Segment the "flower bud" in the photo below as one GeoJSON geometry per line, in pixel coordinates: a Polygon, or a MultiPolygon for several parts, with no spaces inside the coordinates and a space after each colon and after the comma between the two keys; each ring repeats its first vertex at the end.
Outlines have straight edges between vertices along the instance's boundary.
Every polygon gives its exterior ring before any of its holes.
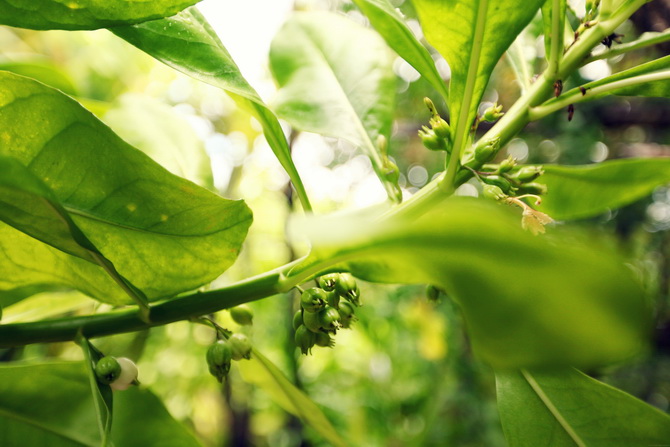
{"type": "Polygon", "coordinates": [[[500,145],[500,140],[499,136],[489,140],[482,146],[477,146],[474,152],[474,157],[478,162],[483,163],[487,162],[494,157],[498,150],[500,145]]]}
{"type": "MultiPolygon", "coordinates": [[[[510,182],[506,179],[497,175],[489,175],[485,176],[481,176],[481,180],[488,185],[492,185],[496,186],[501,189],[504,194],[508,194],[512,190],[512,186],[510,182]]],[[[495,192],[494,190],[490,192],[495,192]]]]}
{"type": "Polygon", "coordinates": [[[243,304],[232,308],[229,311],[232,318],[237,324],[242,325],[253,325],[253,311],[247,304],[243,304]]]}
{"type": "Polygon", "coordinates": [[[296,331],[294,336],[294,340],[296,344],[304,355],[311,353],[311,349],[315,344],[316,338],[316,334],[308,329],[304,326],[300,326],[296,331]]]}
{"type": "Polygon", "coordinates": [[[512,170],[516,165],[516,160],[511,156],[509,156],[509,157],[501,162],[498,168],[498,172],[501,174],[506,173],[512,170]]]}
{"type": "Polygon", "coordinates": [[[220,340],[210,346],[207,352],[206,357],[210,373],[221,383],[223,379],[227,375],[231,367],[232,355],[232,349],[231,344],[224,340],[220,340]]]}
{"type": "Polygon", "coordinates": [[[490,199],[497,200],[501,200],[508,196],[503,192],[501,188],[495,185],[483,184],[483,196],[490,199]]]}
{"type": "Polygon", "coordinates": [[[523,166],[515,173],[511,177],[523,183],[529,182],[535,179],[544,173],[542,166],[523,166]]]}
{"type": "Polygon", "coordinates": [[[319,288],[311,288],[304,291],[301,296],[301,305],[305,311],[310,312],[316,312],[323,308],[325,304],[327,298],[327,294],[323,289],[319,288]]]}
{"type": "Polygon", "coordinates": [[[251,359],[251,353],[252,347],[250,342],[246,335],[238,333],[234,333],[228,340],[229,345],[230,344],[231,348],[232,360],[251,359]]]}
{"type": "Polygon", "coordinates": [[[502,112],[503,106],[496,103],[485,110],[482,116],[482,120],[492,122],[497,120],[505,114],[502,112]]]}
{"type": "Polygon", "coordinates": [[[518,194],[524,194],[543,195],[547,193],[547,185],[535,182],[530,183],[526,183],[520,186],[518,190],[518,194]]]}
{"type": "Polygon", "coordinates": [[[303,312],[302,310],[298,310],[294,315],[292,325],[293,325],[293,329],[296,330],[301,326],[303,325],[303,315],[302,317],[303,312]]]}
{"type": "Polygon", "coordinates": [[[137,367],[133,361],[124,357],[122,357],[117,359],[117,360],[121,367],[121,373],[117,379],[110,384],[110,387],[114,390],[126,390],[130,385],[137,384],[138,371],[137,367]]]}
{"type": "Polygon", "coordinates": [[[418,133],[421,139],[423,144],[427,149],[432,150],[446,150],[447,148],[444,140],[437,135],[433,130],[424,126],[418,133]]]}
{"type": "Polygon", "coordinates": [[[437,136],[448,141],[451,137],[451,133],[450,128],[447,122],[443,118],[438,115],[435,115],[430,119],[429,124],[431,125],[432,129],[437,136]]]}

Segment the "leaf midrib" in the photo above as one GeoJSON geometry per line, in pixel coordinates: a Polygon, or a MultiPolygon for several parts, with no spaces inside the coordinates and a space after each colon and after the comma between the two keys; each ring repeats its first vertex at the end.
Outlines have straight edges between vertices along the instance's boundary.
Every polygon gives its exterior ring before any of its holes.
{"type": "Polygon", "coordinates": [[[549,397],[545,394],[540,385],[527,370],[520,370],[524,378],[552,415],[578,447],[587,447],[587,445],[576,432],[569,423],[563,416],[558,408],[553,403],[549,397]]]}

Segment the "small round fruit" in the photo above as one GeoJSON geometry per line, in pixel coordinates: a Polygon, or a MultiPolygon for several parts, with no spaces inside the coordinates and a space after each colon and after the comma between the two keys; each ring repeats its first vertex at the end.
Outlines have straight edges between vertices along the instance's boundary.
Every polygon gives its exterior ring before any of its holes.
{"type": "Polygon", "coordinates": [[[231,344],[223,340],[219,340],[208,348],[206,356],[207,361],[210,373],[220,382],[228,373],[231,367],[232,353],[232,349],[231,344]]]}
{"type": "Polygon", "coordinates": [[[340,326],[340,315],[337,309],[327,306],[319,312],[318,316],[321,327],[325,330],[331,332],[335,332],[340,326]]]}
{"type": "Polygon", "coordinates": [[[328,333],[323,332],[319,332],[313,335],[315,335],[315,343],[317,346],[326,347],[330,347],[332,348],[335,344],[334,340],[332,338],[328,333]]]}
{"type": "Polygon", "coordinates": [[[111,356],[105,356],[100,359],[97,363],[95,367],[95,373],[97,378],[99,382],[103,384],[108,385],[115,381],[121,374],[121,366],[116,358],[111,356]]]}
{"type": "Polygon", "coordinates": [[[347,273],[341,273],[335,287],[335,291],[343,298],[347,299],[351,301],[357,301],[360,294],[360,292],[356,281],[351,274],[347,273]]]}
{"type": "Polygon", "coordinates": [[[232,308],[229,311],[232,318],[237,324],[242,325],[253,325],[253,311],[247,304],[243,304],[232,308]]]}
{"type": "Polygon", "coordinates": [[[333,291],[339,274],[335,273],[327,274],[317,278],[317,282],[318,286],[328,292],[333,291]]]}
{"type": "Polygon", "coordinates": [[[308,312],[304,312],[303,317],[303,323],[305,327],[309,330],[313,332],[319,332],[321,328],[321,324],[319,316],[319,313],[308,312]]]}
{"type": "Polygon", "coordinates": [[[348,301],[344,301],[340,303],[339,313],[340,315],[340,323],[343,328],[349,328],[352,322],[356,321],[355,312],[355,305],[348,301]]]}
{"type": "Polygon", "coordinates": [[[336,292],[332,292],[328,293],[327,300],[326,299],[328,306],[335,308],[339,308],[340,300],[340,295],[336,292]]]}
{"type": "Polygon", "coordinates": [[[299,310],[294,314],[292,323],[294,331],[295,330],[296,330],[301,326],[303,325],[303,310],[299,310]]]}
{"type": "Polygon", "coordinates": [[[252,348],[251,343],[246,335],[238,333],[234,333],[228,340],[230,344],[232,353],[232,360],[251,359],[251,352],[252,348]]]}
{"type": "Polygon", "coordinates": [[[319,288],[311,288],[304,291],[301,296],[301,305],[305,311],[310,312],[317,312],[324,307],[327,298],[327,294],[323,289],[319,288]]]}

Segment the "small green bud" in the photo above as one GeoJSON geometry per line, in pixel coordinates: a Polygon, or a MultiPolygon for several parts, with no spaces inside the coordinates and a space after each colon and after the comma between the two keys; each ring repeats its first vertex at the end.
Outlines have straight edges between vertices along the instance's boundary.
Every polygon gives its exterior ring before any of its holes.
{"type": "Polygon", "coordinates": [[[515,159],[511,156],[509,156],[509,157],[501,162],[498,168],[498,173],[502,174],[506,173],[512,170],[516,165],[516,159],[515,159]]]}
{"type": "Polygon", "coordinates": [[[423,144],[427,149],[432,150],[446,150],[447,148],[445,143],[443,139],[438,136],[433,130],[423,126],[421,130],[419,130],[418,134],[421,139],[423,144]]]}
{"type": "Polygon", "coordinates": [[[518,194],[526,194],[543,195],[547,193],[547,185],[535,182],[530,183],[526,183],[520,186],[518,190],[518,194]]]}
{"type": "Polygon", "coordinates": [[[360,295],[360,291],[356,282],[352,275],[348,273],[341,273],[337,282],[336,281],[335,290],[341,297],[350,301],[356,305],[360,305],[359,300],[360,295]]]}
{"type": "Polygon", "coordinates": [[[114,390],[126,390],[129,386],[134,384],[138,384],[137,380],[138,374],[138,369],[134,362],[126,357],[121,357],[116,359],[121,367],[121,373],[116,380],[110,383],[110,387],[114,390]]]}
{"type": "Polygon", "coordinates": [[[303,312],[302,310],[298,310],[294,315],[292,323],[294,331],[295,330],[299,329],[297,328],[303,325],[303,315],[302,317],[303,312]]]}
{"type": "Polygon", "coordinates": [[[489,140],[482,146],[477,146],[474,153],[474,157],[479,163],[484,163],[488,161],[493,158],[499,149],[500,144],[500,140],[499,136],[489,140]]]}
{"type": "Polygon", "coordinates": [[[247,304],[243,304],[229,309],[230,314],[232,318],[237,324],[242,325],[253,325],[253,311],[247,304]]]}
{"type": "Polygon", "coordinates": [[[515,179],[523,183],[529,182],[535,179],[544,173],[542,166],[522,166],[517,172],[510,176],[510,177],[515,179]]]}
{"type": "Polygon", "coordinates": [[[503,192],[501,188],[495,185],[483,184],[483,196],[490,199],[497,200],[502,200],[508,196],[503,192]]]}
{"type": "Polygon", "coordinates": [[[301,305],[305,311],[310,312],[316,312],[323,308],[325,304],[327,298],[327,294],[323,289],[319,288],[311,288],[304,291],[301,296],[301,305]]]}
{"type": "Polygon", "coordinates": [[[503,106],[496,103],[485,110],[482,116],[482,120],[490,122],[494,122],[504,115],[502,112],[503,106]]]}
{"type": "Polygon", "coordinates": [[[97,363],[95,367],[95,373],[97,378],[99,382],[103,384],[108,385],[114,382],[121,374],[121,366],[116,358],[111,356],[105,356],[100,359],[97,363]]]}
{"type": "Polygon", "coordinates": [[[508,194],[512,190],[512,186],[510,182],[506,179],[497,175],[489,175],[485,176],[481,176],[481,180],[488,185],[492,185],[496,186],[501,189],[504,194],[508,194]]]}
{"type": "Polygon", "coordinates": [[[320,326],[325,330],[331,332],[335,332],[340,326],[340,315],[337,309],[327,306],[320,311],[318,315],[320,326]]]}
{"type": "Polygon", "coordinates": [[[250,342],[247,336],[239,333],[235,333],[227,340],[230,345],[233,360],[250,359],[252,347],[250,342]]]}
{"type": "Polygon", "coordinates": [[[219,382],[222,382],[223,378],[227,376],[231,366],[232,356],[232,348],[230,342],[223,340],[219,340],[208,348],[206,355],[209,371],[219,382]]]}
{"type": "Polygon", "coordinates": [[[355,307],[353,303],[346,301],[340,302],[340,307],[338,311],[340,315],[340,323],[343,328],[349,328],[352,322],[356,321],[355,312],[355,307]]]}
{"type": "Polygon", "coordinates": [[[448,124],[443,118],[438,115],[434,115],[430,120],[429,123],[437,136],[443,139],[449,140],[451,136],[451,132],[448,124]]]}
{"type": "Polygon", "coordinates": [[[313,332],[319,332],[321,328],[321,324],[318,312],[314,313],[310,312],[305,312],[303,315],[303,323],[305,327],[309,330],[313,332]]]}
{"type": "Polygon", "coordinates": [[[328,292],[333,291],[335,287],[335,284],[340,274],[335,273],[327,274],[317,278],[317,282],[318,286],[328,292]]]}
{"type": "Polygon", "coordinates": [[[308,329],[304,326],[300,326],[296,331],[294,336],[294,340],[296,344],[301,350],[302,354],[306,355],[311,353],[311,348],[315,345],[316,339],[316,334],[308,329]]]}
{"type": "Polygon", "coordinates": [[[335,344],[334,340],[333,339],[328,333],[323,332],[319,332],[315,334],[312,335],[315,335],[315,344],[318,346],[324,347],[328,347],[332,348],[335,344]]]}
{"type": "Polygon", "coordinates": [[[387,158],[388,159],[384,159],[382,168],[384,177],[387,181],[393,184],[397,184],[399,179],[400,173],[398,166],[387,158]]]}

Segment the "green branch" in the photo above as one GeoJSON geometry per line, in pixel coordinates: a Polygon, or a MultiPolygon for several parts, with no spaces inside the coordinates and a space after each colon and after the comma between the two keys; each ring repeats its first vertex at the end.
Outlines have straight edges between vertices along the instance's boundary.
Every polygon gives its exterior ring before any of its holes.
{"type": "Polygon", "coordinates": [[[599,60],[611,58],[626,53],[651,46],[668,41],[670,41],[670,28],[662,32],[648,32],[641,35],[639,39],[624,44],[620,44],[612,48],[606,49],[596,53],[584,60],[583,65],[599,60]]]}
{"type": "Polygon", "coordinates": [[[561,3],[565,2],[565,0],[552,0],[552,7],[551,11],[552,15],[551,30],[551,39],[550,52],[548,62],[547,73],[557,75],[559,70],[560,57],[562,56],[564,43],[563,34],[563,24],[561,14],[561,3]]]}

